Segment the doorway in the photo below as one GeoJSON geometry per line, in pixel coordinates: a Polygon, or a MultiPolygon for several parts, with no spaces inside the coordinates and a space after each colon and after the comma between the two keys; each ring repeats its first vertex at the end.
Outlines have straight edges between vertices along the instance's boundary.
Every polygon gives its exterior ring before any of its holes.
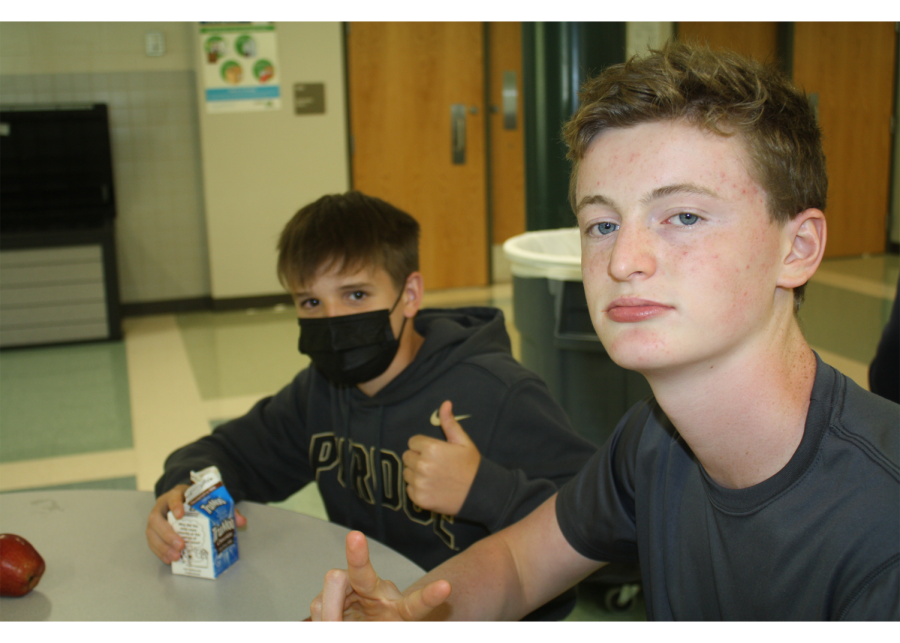
{"type": "Polygon", "coordinates": [[[762,61],[774,62],[781,57],[798,87],[805,91],[815,105],[822,132],[829,179],[826,213],[829,233],[825,256],[831,258],[883,253],[886,249],[890,186],[891,122],[896,69],[896,28],[894,23],[833,22],[821,23],[689,23],[678,23],[678,37],[706,42],[713,48],[729,48],[762,61]]]}
{"type": "Polygon", "coordinates": [[[393,203],[416,218],[421,224],[420,263],[427,287],[437,289],[483,286],[491,282],[492,248],[524,230],[524,164],[522,126],[520,23],[351,23],[346,27],[353,188],[393,203]]]}

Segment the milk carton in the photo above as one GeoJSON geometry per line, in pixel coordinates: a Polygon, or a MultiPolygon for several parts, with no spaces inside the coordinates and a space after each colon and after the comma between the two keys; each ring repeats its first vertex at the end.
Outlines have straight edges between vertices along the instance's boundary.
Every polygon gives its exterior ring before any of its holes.
{"type": "Polygon", "coordinates": [[[191,479],[194,484],[185,492],[184,516],[177,521],[172,512],[168,512],[168,520],[185,543],[181,558],[171,564],[173,573],[183,575],[214,579],[238,560],[238,550],[235,523],[234,502],[221,480],[220,473],[214,465],[199,472],[191,472],[191,479]]]}

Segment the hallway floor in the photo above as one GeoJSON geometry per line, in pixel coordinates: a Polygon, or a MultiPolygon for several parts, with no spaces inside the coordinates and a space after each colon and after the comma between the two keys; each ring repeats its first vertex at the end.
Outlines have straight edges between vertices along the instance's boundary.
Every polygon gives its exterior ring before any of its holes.
{"type": "MultiPolygon", "coordinates": [[[[199,313],[131,318],[124,320],[124,341],[0,351],[0,492],[50,487],[152,490],[164,460],[172,450],[203,435],[220,422],[244,413],[256,400],[281,388],[308,361],[296,352],[297,324],[292,308],[276,308],[223,313],[199,313]]],[[[898,256],[826,260],[807,290],[807,299],[800,315],[806,338],[821,357],[867,388],[867,369],[888,316],[900,269],[898,256]]],[[[508,283],[489,287],[426,293],[425,306],[494,305],[504,310],[516,351],[517,339],[512,312],[512,289],[508,283]]],[[[585,591],[570,620],[642,620],[644,608],[640,595],[631,610],[619,613],[606,612],[596,591],[585,591]]],[[[281,504],[285,507],[325,518],[314,484],[281,504]]]]}

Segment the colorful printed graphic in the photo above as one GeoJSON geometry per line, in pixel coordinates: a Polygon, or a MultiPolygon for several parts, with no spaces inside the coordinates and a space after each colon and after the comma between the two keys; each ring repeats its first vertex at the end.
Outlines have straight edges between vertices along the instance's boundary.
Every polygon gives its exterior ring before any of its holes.
{"type": "Polygon", "coordinates": [[[207,113],[216,113],[281,109],[275,25],[270,23],[201,23],[200,27],[207,113]]]}
{"type": "Polygon", "coordinates": [[[226,42],[221,37],[215,36],[214,37],[208,38],[204,44],[204,48],[207,55],[207,62],[211,64],[215,64],[219,58],[225,57],[228,47],[226,42]]]}
{"type": "Polygon", "coordinates": [[[261,59],[254,64],[253,69],[254,76],[262,83],[264,83],[272,79],[275,73],[274,67],[270,61],[265,59],[261,59]]]}
{"type": "Polygon", "coordinates": [[[220,72],[223,79],[228,83],[232,85],[238,85],[241,80],[243,71],[240,64],[232,60],[230,60],[223,63],[220,68],[220,72]]]}
{"type": "Polygon", "coordinates": [[[249,35],[242,35],[237,38],[235,42],[235,50],[241,55],[248,58],[254,57],[256,54],[256,41],[249,35]]]}

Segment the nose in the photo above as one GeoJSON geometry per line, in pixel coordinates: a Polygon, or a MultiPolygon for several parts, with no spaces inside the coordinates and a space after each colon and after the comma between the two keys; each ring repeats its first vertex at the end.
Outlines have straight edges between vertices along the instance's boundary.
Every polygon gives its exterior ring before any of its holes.
{"type": "Polygon", "coordinates": [[[608,270],[610,276],[616,281],[625,281],[642,277],[649,277],[655,272],[657,264],[650,231],[647,226],[639,223],[623,223],[617,233],[609,259],[608,270]]]}
{"type": "Polygon", "coordinates": [[[347,313],[344,313],[341,307],[338,303],[331,301],[322,301],[322,310],[323,316],[328,317],[333,317],[340,316],[347,313]]]}

